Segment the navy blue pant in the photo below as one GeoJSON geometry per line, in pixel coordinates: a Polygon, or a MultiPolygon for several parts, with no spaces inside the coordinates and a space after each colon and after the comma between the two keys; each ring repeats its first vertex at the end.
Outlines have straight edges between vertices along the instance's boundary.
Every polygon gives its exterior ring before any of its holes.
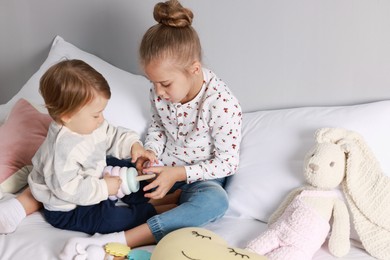
{"type": "MultiPolygon", "coordinates": [[[[130,229],[146,222],[147,219],[157,214],[155,209],[144,196],[141,183],[139,191],[126,196],[121,199],[124,203],[128,204],[128,206],[116,206],[114,201],[108,199],[97,204],[88,206],[78,206],[73,210],[65,212],[61,211],[54,211],[44,210],[44,215],[47,221],[54,227],[67,230],[80,231],[90,234],[99,233],[104,234],[122,231],[130,229]]],[[[129,160],[120,160],[111,157],[107,159],[107,165],[125,167],[134,167],[129,160]]]]}

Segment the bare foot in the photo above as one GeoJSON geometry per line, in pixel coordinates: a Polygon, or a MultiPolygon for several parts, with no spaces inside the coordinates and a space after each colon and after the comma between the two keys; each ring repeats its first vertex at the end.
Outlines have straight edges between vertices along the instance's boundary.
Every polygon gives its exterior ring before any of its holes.
{"type": "Polygon", "coordinates": [[[173,204],[177,204],[179,200],[181,194],[181,190],[179,189],[172,193],[166,195],[161,199],[150,199],[149,202],[150,203],[156,207],[157,206],[173,204]]]}
{"type": "Polygon", "coordinates": [[[155,207],[157,214],[160,214],[167,211],[172,209],[178,206],[175,204],[164,204],[166,205],[161,205],[155,206],[155,207]]]}

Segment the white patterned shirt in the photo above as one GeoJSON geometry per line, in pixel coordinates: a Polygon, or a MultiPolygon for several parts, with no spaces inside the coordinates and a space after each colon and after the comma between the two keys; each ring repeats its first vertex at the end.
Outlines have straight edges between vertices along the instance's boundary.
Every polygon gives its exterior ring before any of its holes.
{"type": "Polygon", "coordinates": [[[241,137],[242,115],[240,104],[223,81],[216,76],[212,71],[203,68],[204,83],[200,91],[194,99],[184,104],[178,103],[172,103],[157,96],[152,87],[150,93],[152,116],[145,143],[145,148],[154,151],[158,158],[167,166],[185,166],[188,183],[204,180],[226,177],[235,173],[239,163],[239,153],[241,137]]]}
{"type": "Polygon", "coordinates": [[[28,178],[29,186],[35,198],[42,203],[47,210],[60,211],[68,211],[73,209],[79,205],[92,205],[108,198],[108,191],[106,183],[101,177],[103,170],[106,165],[106,156],[111,155],[118,158],[129,158],[132,145],[136,142],[139,142],[139,134],[121,127],[114,127],[105,121],[102,125],[89,135],[81,135],[73,132],[67,128],[54,122],[50,125],[46,139],[40,147],[32,160],[33,164],[33,169],[28,178]]]}

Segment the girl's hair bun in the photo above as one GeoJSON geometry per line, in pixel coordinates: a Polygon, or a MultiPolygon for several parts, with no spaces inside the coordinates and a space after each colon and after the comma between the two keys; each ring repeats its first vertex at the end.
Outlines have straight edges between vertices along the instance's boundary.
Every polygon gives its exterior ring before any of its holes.
{"type": "Polygon", "coordinates": [[[159,23],[168,26],[180,28],[183,27],[191,26],[193,18],[193,14],[191,10],[185,8],[180,4],[178,0],[170,0],[165,2],[161,2],[155,5],[153,15],[155,20],[159,23]]]}

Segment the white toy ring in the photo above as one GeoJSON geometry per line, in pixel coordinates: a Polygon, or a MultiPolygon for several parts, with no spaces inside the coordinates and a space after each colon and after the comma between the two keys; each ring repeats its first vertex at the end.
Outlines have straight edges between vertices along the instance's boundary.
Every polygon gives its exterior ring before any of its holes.
{"type": "Polygon", "coordinates": [[[109,173],[111,175],[112,170],[113,166],[108,166],[104,167],[102,174],[102,177],[104,177],[105,173],[109,173]]]}
{"type": "Polygon", "coordinates": [[[111,171],[111,176],[120,176],[120,171],[121,167],[117,166],[114,166],[111,171]]]}

